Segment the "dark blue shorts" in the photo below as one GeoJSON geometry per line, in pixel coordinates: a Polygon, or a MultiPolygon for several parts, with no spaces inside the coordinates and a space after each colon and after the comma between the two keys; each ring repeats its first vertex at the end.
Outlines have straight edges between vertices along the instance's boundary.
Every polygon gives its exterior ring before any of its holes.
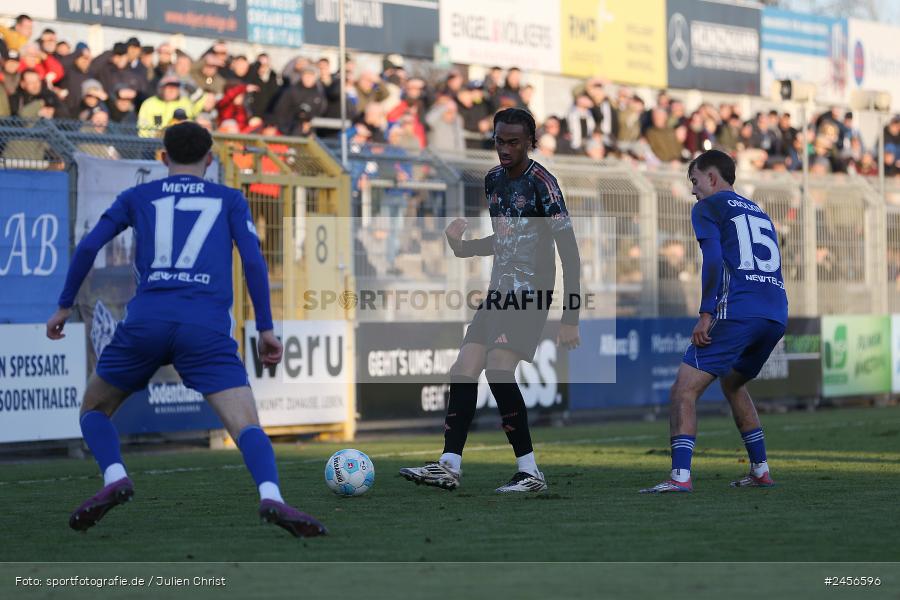
{"type": "Polygon", "coordinates": [[[689,344],[682,362],[718,377],[726,376],[732,369],[751,379],[756,377],[772,351],[784,334],[785,326],[779,322],[763,318],[730,318],[715,320],[708,333],[712,340],[711,345],[701,348],[689,344]]]}
{"type": "Polygon", "coordinates": [[[136,322],[120,322],[117,326],[112,340],[104,349],[97,363],[96,372],[103,380],[116,387],[126,391],[133,392],[144,388],[157,369],[172,363],[182,379],[185,386],[205,395],[231,388],[249,385],[247,374],[239,355],[236,341],[228,335],[192,324],[148,320],[136,322]]]}

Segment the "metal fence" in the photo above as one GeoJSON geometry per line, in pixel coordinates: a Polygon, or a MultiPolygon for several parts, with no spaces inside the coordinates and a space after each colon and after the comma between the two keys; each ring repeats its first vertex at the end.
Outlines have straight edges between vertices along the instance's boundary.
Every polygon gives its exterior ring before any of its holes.
{"type": "MultiPolygon", "coordinates": [[[[280,153],[285,165],[272,152],[254,151],[254,144],[241,140],[243,151],[230,154],[244,162],[238,165],[222,164],[222,168],[249,175],[270,169],[284,180],[242,185],[254,208],[254,216],[267,224],[267,258],[275,275],[282,269],[276,249],[281,246],[276,206],[285,206],[286,183],[295,174],[312,184],[292,188],[294,212],[346,214],[355,222],[352,237],[352,271],[357,288],[415,286],[421,289],[465,289],[484,284],[489,274],[490,260],[451,261],[442,235],[445,219],[465,215],[474,225],[485,227],[484,174],[497,163],[492,152],[470,152],[463,156],[441,156],[387,146],[350,147],[348,170],[350,178],[349,204],[343,211],[325,210],[315,184],[322,167],[303,152],[280,153]]],[[[698,303],[700,259],[689,216],[693,200],[683,168],[649,169],[645,165],[574,158],[556,158],[542,162],[557,176],[573,218],[582,258],[582,289],[607,298],[617,316],[673,316],[694,314],[698,303]]],[[[804,197],[800,175],[771,172],[740,172],[736,190],[760,204],[777,225],[782,256],[782,266],[792,315],[900,312],[900,180],[888,179],[882,192],[878,180],[836,174],[813,177],[804,197]]],[[[100,130],[80,122],[2,119],[0,123],[0,168],[75,170],[73,156],[77,151],[107,158],[158,158],[160,139],[138,136],[135,129],[112,124],[100,130]]],[[[448,313],[435,318],[458,319],[461,315],[448,313]]],[[[409,315],[393,314],[389,318],[403,319],[409,315]]],[[[75,205],[73,184],[70,201],[75,205]]]]}
{"type": "MultiPolygon", "coordinates": [[[[558,178],[573,218],[582,254],[582,286],[596,291],[615,283],[616,316],[678,316],[695,314],[699,299],[700,254],[689,217],[694,202],[684,168],[649,168],[645,165],[569,158],[542,161],[558,178]],[[599,229],[590,227],[600,217],[611,217],[616,224],[599,229]]],[[[785,172],[738,172],[736,191],[756,201],[770,216],[778,229],[783,272],[792,315],[801,316],[848,313],[880,313],[900,309],[900,182],[888,181],[883,197],[877,190],[877,181],[841,174],[813,177],[805,200],[801,176],[785,172]]],[[[491,153],[471,154],[464,158],[447,160],[463,174],[467,215],[484,211],[483,174],[497,163],[491,153]]]]}
{"type": "MultiPolygon", "coordinates": [[[[427,293],[449,289],[463,289],[464,274],[460,265],[448,259],[452,256],[445,242],[443,232],[448,218],[460,216],[463,210],[463,187],[458,173],[437,156],[427,151],[376,144],[359,145],[350,143],[347,168],[351,179],[350,210],[352,221],[354,277],[358,291],[371,290],[388,293],[404,290],[420,290],[427,293]]],[[[410,306],[392,306],[388,310],[357,314],[361,320],[450,320],[454,318],[450,313],[415,309],[410,306]]],[[[329,139],[324,142],[338,158],[339,140],[329,139]]],[[[456,318],[460,318],[464,311],[456,311],[456,318]]]]}

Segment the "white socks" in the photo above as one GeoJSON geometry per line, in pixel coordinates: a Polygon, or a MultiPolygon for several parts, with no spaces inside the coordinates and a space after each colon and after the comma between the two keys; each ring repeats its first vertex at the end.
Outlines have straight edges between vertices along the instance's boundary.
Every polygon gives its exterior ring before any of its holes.
{"type": "Polygon", "coordinates": [[[751,474],[755,477],[760,477],[769,471],[769,468],[766,461],[759,463],[752,463],[750,468],[751,474]]]}
{"type": "Polygon", "coordinates": [[[679,483],[687,483],[690,479],[690,470],[686,469],[672,469],[671,474],[671,479],[679,483]]]}
{"type": "MultiPolygon", "coordinates": [[[[534,452],[532,452],[517,458],[517,467],[518,471],[528,473],[537,477],[540,473],[536,464],[534,452]]],[[[462,456],[457,454],[449,453],[443,453],[439,459],[439,462],[457,472],[461,472],[461,466],[462,456]]]]}
{"type": "Polygon", "coordinates": [[[461,466],[462,456],[458,454],[448,453],[443,453],[439,459],[439,463],[443,464],[449,467],[454,471],[458,473],[461,471],[461,466]]]}
{"type": "Polygon", "coordinates": [[[528,473],[535,476],[539,476],[539,471],[535,460],[534,451],[517,458],[517,467],[518,471],[528,473]]]}
{"type": "Polygon", "coordinates": [[[283,503],[285,503],[281,495],[279,486],[272,482],[264,482],[258,486],[261,501],[268,499],[283,503]]]}
{"type": "Polygon", "coordinates": [[[128,476],[122,463],[114,463],[107,467],[103,474],[104,480],[104,486],[108,485],[128,476]]]}

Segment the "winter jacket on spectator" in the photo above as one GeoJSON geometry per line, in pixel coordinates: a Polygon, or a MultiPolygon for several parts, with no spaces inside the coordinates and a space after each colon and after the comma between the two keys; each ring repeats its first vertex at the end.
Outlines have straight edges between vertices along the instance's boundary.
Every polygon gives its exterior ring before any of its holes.
{"type": "Polygon", "coordinates": [[[0,73],[0,81],[8,96],[10,96],[15,93],[18,88],[21,77],[21,73],[15,72],[11,73],[4,71],[0,73]]]}
{"type": "Polygon", "coordinates": [[[38,73],[43,81],[50,80],[51,83],[56,84],[64,77],[64,68],[57,59],[52,56],[43,54],[39,49],[36,44],[28,44],[22,51],[19,69],[20,73],[30,69],[38,73]]]}
{"type": "Polygon", "coordinates": [[[619,123],[618,112],[608,98],[604,98],[600,103],[595,105],[591,110],[596,126],[601,132],[603,136],[604,144],[608,146],[613,146],[618,138],[619,132],[619,123]]]}
{"type": "Polygon", "coordinates": [[[0,85],[0,118],[8,117],[12,114],[8,95],[4,87],[0,85]]]}
{"type": "Polygon", "coordinates": [[[425,119],[430,129],[428,135],[429,147],[437,150],[450,152],[461,153],[465,150],[465,141],[462,117],[458,113],[457,105],[451,97],[444,96],[427,112],[425,119]]]}
{"type": "Polygon", "coordinates": [[[646,132],[645,136],[654,155],[662,162],[676,161],[681,159],[683,146],[678,140],[674,129],[659,125],[658,123],[654,123],[646,132]]]}
{"type": "MultiPolygon", "coordinates": [[[[331,76],[331,82],[327,85],[323,86],[327,103],[327,107],[323,116],[327,118],[340,119],[341,110],[340,84],[339,75],[336,73],[331,76]]],[[[346,115],[349,120],[355,119],[359,114],[358,100],[353,87],[346,87],[346,93],[347,97],[346,104],[346,115]]],[[[334,130],[325,129],[320,131],[318,135],[336,135],[338,132],[334,130]]]]}
{"type": "Polygon", "coordinates": [[[83,121],[90,120],[95,111],[100,111],[107,112],[107,107],[105,103],[108,97],[99,82],[93,79],[88,79],[83,82],[79,95],[81,102],[70,112],[70,117],[83,121]]]}
{"type": "Polygon", "coordinates": [[[218,122],[220,123],[226,120],[233,120],[237,123],[240,133],[248,132],[250,116],[244,104],[244,101],[247,90],[247,84],[241,83],[228,85],[221,99],[217,102],[216,107],[218,114],[218,122]]]}
{"type": "Polygon", "coordinates": [[[167,126],[172,120],[176,111],[180,109],[184,111],[185,115],[188,119],[193,119],[200,113],[206,100],[206,94],[202,94],[198,99],[192,100],[180,91],[177,78],[164,77],[160,82],[157,94],[143,102],[138,113],[138,125],[141,137],[155,137],[159,130],[167,126]]]}
{"type": "Polygon", "coordinates": [[[408,104],[407,100],[402,100],[399,104],[387,114],[387,119],[390,124],[394,125],[399,123],[404,126],[404,130],[414,135],[420,148],[425,148],[427,144],[426,131],[424,125],[419,116],[417,103],[408,104]]]}
{"type": "Polygon", "coordinates": [[[666,162],[681,160],[682,156],[681,152],[682,146],[678,140],[674,129],[652,127],[646,131],[646,138],[654,155],[661,161],[666,162]]]}
{"type": "Polygon", "coordinates": [[[0,34],[9,50],[19,51],[29,40],[26,36],[12,28],[0,25],[0,34]]]}
{"type": "Polygon", "coordinates": [[[46,106],[58,106],[59,102],[57,97],[50,90],[42,89],[38,94],[32,94],[21,88],[9,98],[10,110],[12,115],[27,119],[33,119],[38,117],[39,108],[46,106]]]}
{"type": "Polygon", "coordinates": [[[896,148],[900,148],[900,116],[894,116],[888,125],[884,127],[883,131],[884,139],[884,143],[886,147],[891,145],[896,148]]]}
{"type": "Polygon", "coordinates": [[[619,143],[632,144],[638,141],[641,135],[641,121],[643,113],[643,103],[638,98],[632,97],[628,102],[628,107],[618,111],[618,132],[617,139],[619,143]]]}
{"type": "Polygon", "coordinates": [[[272,117],[282,133],[287,134],[297,129],[297,125],[302,121],[324,116],[327,105],[324,90],[319,82],[313,79],[312,85],[305,86],[303,81],[287,86],[276,101],[272,113],[272,117]]]}
{"type": "Polygon", "coordinates": [[[68,91],[68,94],[64,100],[63,103],[69,115],[77,113],[79,105],[81,101],[82,85],[86,80],[90,79],[89,70],[90,63],[89,54],[85,54],[83,59],[80,52],[68,56],[63,61],[63,65],[65,70],[65,74],[58,86],[68,91]]]}
{"type": "Polygon", "coordinates": [[[489,104],[483,100],[483,96],[481,90],[474,90],[464,89],[459,92],[456,99],[459,111],[463,120],[464,130],[470,134],[466,136],[466,147],[470,149],[483,149],[486,138],[486,134],[492,126],[490,122],[492,115],[489,104]]]}
{"type": "Polygon", "coordinates": [[[360,75],[354,85],[356,91],[357,101],[357,110],[361,113],[365,112],[367,105],[372,102],[382,102],[388,98],[389,92],[386,86],[375,77],[373,73],[364,71],[360,75]]]}
{"type": "Polygon", "coordinates": [[[596,125],[592,111],[592,102],[589,97],[583,95],[576,99],[576,103],[569,110],[563,124],[563,131],[569,140],[572,148],[576,150],[581,151],[583,143],[592,136],[596,125]]]}
{"type": "Polygon", "coordinates": [[[103,86],[106,91],[109,92],[119,86],[127,86],[133,89],[140,90],[144,90],[144,83],[141,79],[130,67],[120,68],[111,62],[108,62],[97,71],[96,78],[103,86]]]}
{"type": "Polygon", "coordinates": [[[191,76],[197,87],[207,92],[215,95],[219,95],[223,93],[226,85],[226,80],[211,63],[207,62],[213,58],[205,57],[195,63],[191,70],[191,76]]]}
{"type": "Polygon", "coordinates": [[[740,138],[741,125],[739,117],[733,116],[728,123],[722,123],[717,131],[716,136],[719,146],[727,152],[734,154],[737,151],[740,138]]]}
{"type": "Polygon", "coordinates": [[[263,116],[273,108],[271,105],[273,100],[278,93],[280,86],[277,75],[269,66],[267,62],[264,66],[258,60],[251,65],[246,81],[249,84],[257,86],[260,89],[256,92],[248,94],[246,104],[249,111],[252,115],[259,116],[263,116]]]}
{"type": "Polygon", "coordinates": [[[121,124],[135,126],[137,125],[137,112],[136,103],[138,96],[138,91],[125,87],[120,87],[113,91],[108,101],[109,117],[110,121],[121,124]]]}

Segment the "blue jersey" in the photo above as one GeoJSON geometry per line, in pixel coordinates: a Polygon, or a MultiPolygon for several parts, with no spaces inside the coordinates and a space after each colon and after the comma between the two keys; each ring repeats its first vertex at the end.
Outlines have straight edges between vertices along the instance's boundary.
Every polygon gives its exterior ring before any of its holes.
{"type": "Polygon", "coordinates": [[[722,273],[716,297],[716,317],[720,319],[754,317],[769,319],[783,324],[787,323],[787,299],[781,269],[781,259],[776,231],[770,218],[757,204],[731,191],[723,191],[698,201],[692,210],[692,223],[698,241],[709,239],[719,240],[723,260],[722,273]]]}
{"type": "Polygon", "coordinates": [[[232,278],[232,244],[250,241],[258,248],[258,240],[246,199],[239,191],[190,175],[176,175],[124,190],[101,218],[111,220],[118,232],[130,226],[134,231],[136,249],[135,264],[137,283],[136,296],[128,303],[126,321],[154,320],[194,324],[229,334],[233,323],[230,312],[233,303],[232,278]]]}

